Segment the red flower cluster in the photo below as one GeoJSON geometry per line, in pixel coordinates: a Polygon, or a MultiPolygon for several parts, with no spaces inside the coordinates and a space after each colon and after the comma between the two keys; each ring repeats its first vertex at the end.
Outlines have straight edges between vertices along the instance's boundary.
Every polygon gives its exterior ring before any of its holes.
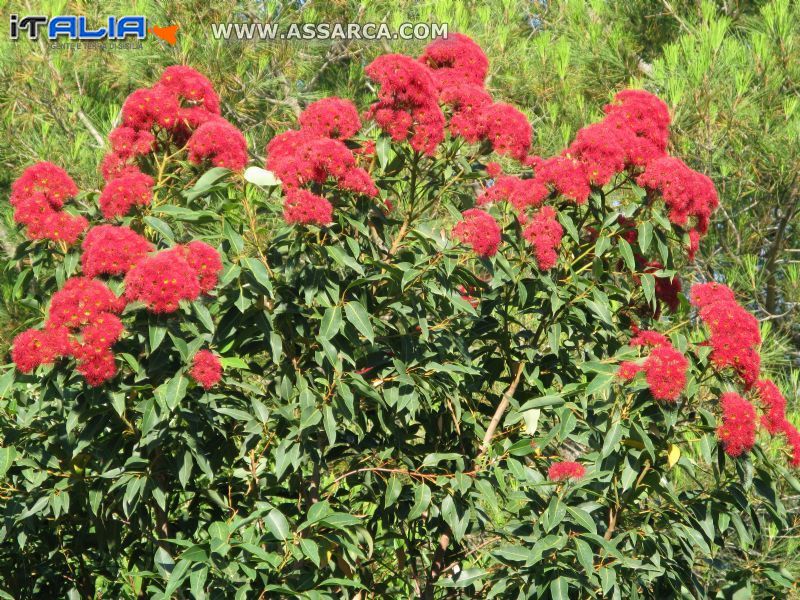
{"type": "Polygon", "coordinates": [[[378,196],[378,190],[367,171],[357,166],[356,156],[342,140],[354,135],[361,127],[355,107],[347,101],[335,98],[314,102],[300,116],[301,129],[287,131],[274,137],[268,144],[266,166],[280,178],[285,192],[284,205],[284,217],[287,223],[315,224],[326,224],[332,221],[332,206],[326,199],[299,188],[314,183],[322,184],[333,178],[340,189],[372,197],[378,196]]]}
{"type": "Polygon", "coordinates": [[[437,146],[444,138],[445,120],[437,101],[437,88],[430,69],[421,63],[407,56],[396,54],[387,54],[377,57],[364,69],[368,77],[379,84],[378,101],[371,106],[367,114],[373,119],[396,141],[409,140],[410,145],[417,151],[430,155],[434,154],[437,146]]]}
{"type": "Polygon", "coordinates": [[[60,327],[65,327],[69,329],[78,329],[85,325],[95,322],[102,313],[119,313],[125,308],[125,303],[112,292],[102,281],[85,277],[72,277],[66,281],[63,287],[53,295],[50,305],[48,320],[46,324],[47,328],[60,327]]]}
{"type": "Polygon", "coordinates": [[[530,208],[535,208],[545,201],[549,195],[549,189],[536,179],[522,179],[518,177],[509,175],[501,175],[495,180],[494,184],[484,189],[477,197],[476,204],[481,205],[503,201],[509,202],[517,212],[521,213],[530,208]]]}
{"type": "Polygon", "coordinates": [[[470,38],[462,34],[457,33],[436,40],[429,44],[425,49],[419,60],[425,64],[431,69],[435,83],[440,90],[461,84],[471,84],[482,87],[488,71],[489,63],[487,58],[481,47],[470,38]]]}
{"type": "Polygon", "coordinates": [[[151,196],[152,180],[140,172],[136,164],[136,158],[154,151],[157,141],[153,131],[166,133],[166,138],[180,147],[187,143],[190,161],[197,165],[207,159],[214,165],[240,171],[246,166],[248,156],[246,142],[240,131],[221,117],[219,99],[208,79],[190,67],[177,65],[165,69],[158,83],[151,87],[136,90],[126,100],[122,109],[122,125],[109,134],[112,151],[103,158],[101,169],[104,179],[109,183],[100,198],[102,211],[107,218],[124,215],[135,204],[148,204],[151,196]],[[135,188],[126,195],[123,190],[135,182],[135,188]],[[122,182],[116,180],[132,176],[136,179],[122,182]]]}
{"type": "Polygon", "coordinates": [[[193,301],[197,299],[201,293],[207,293],[215,287],[222,264],[217,251],[203,242],[195,241],[185,246],[177,246],[146,257],[133,267],[125,276],[125,297],[128,302],[142,301],[153,313],[169,313],[177,310],[181,300],[193,301]]]}
{"type": "Polygon", "coordinates": [[[46,239],[73,244],[89,224],[83,217],[71,215],[62,210],[66,200],[77,195],[78,189],[74,182],[64,170],[50,162],[40,162],[27,168],[20,177],[12,184],[10,202],[14,210],[14,220],[27,228],[28,239],[46,239]]]}
{"type": "Polygon", "coordinates": [[[562,461],[551,464],[548,470],[548,477],[551,481],[558,482],[566,480],[579,480],[585,476],[586,470],[582,464],[572,461],[562,461]]]}
{"type": "Polygon", "coordinates": [[[147,254],[153,250],[153,245],[146,239],[127,227],[118,227],[111,225],[100,225],[89,230],[82,244],[83,253],[81,259],[82,270],[86,277],[95,277],[102,274],[114,276],[124,275],[147,254]]]}
{"type": "Polygon", "coordinates": [[[333,208],[330,202],[326,199],[303,189],[289,189],[285,198],[283,215],[284,219],[287,223],[326,225],[331,223],[333,208]]]}
{"type": "Polygon", "coordinates": [[[543,206],[531,219],[523,231],[523,235],[527,241],[533,245],[538,268],[543,271],[551,269],[557,263],[558,250],[563,234],[563,228],[558,221],[556,210],[549,206],[543,206]]]}
{"type": "Polygon", "coordinates": [[[791,466],[800,467],[800,434],[795,426],[785,416],[786,400],[772,380],[760,380],[755,383],[754,388],[757,394],[760,405],[764,412],[761,418],[761,423],[771,435],[784,434],[792,451],[791,466]]]}
{"type": "Polygon", "coordinates": [[[638,185],[653,190],[659,191],[669,211],[669,218],[671,222],[688,230],[693,237],[690,248],[690,257],[694,255],[699,238],[707,232],[712,212],[718,207],[719,201],[713,182],[706,176],[691,169],[677,157],[664,157],[650,161],[643,172],[636,180],[638,185]]]}
{"type": "Polygon", "coordinates": [[[579,204],[585,203],[591,193],[585,165],[577,160],[564,156],[556,156],[545,160],[532,159],[535,170],[535,179],[541,183],[552,187],[555,191],[579,204]]]}
{"type": "Polygon", "coordinates": [[[189,161],[195,164],[200,164],[208,158],[215,167],[223,167],[233,170],[241,170],[245,168],[248,159],[247,146],[245,139],[241,132],[222,117],[207,121],[199,126],[189,139],[187,144],[189,161]]]}
{"type": "Polygon", "coordinates": [[[43,330],[29,329],[16,336],[13,342],[11,356],[19,371],[27,374],[40,365],[51,364],[61,357],[67,354],[69,350],[69,342],[67,336],[67,330],[63,328],[52,328],[43,330]]]}
{"type": "Polygon", "coordinates": [[[339,188],[373,197],[377,195],[378,191],[368,173],[363,169],[356,166],[356,159],[352,151],[340,140],[331,138],[317,137],[310,133],[302,130],[285,132],[272,139],[267,148],[267,167],[278,176],[286,189],[297,188],[314,182],[325,183],[330,177],[335,180],[339,188]]]}
{"type": "Polygon", "coordinates": [[[346,140],[352,137],[360,130],[362,125],[356,107],[351,101],[336,97],[329,97],[314,102],[307,107],[298,118],[302,129],[311,133],[315,136],[346,140]]]}
{"type": "MultiPolygon", "coordinates": [[[[679,294],[682,290],[682,285],[679,276],[675,275],[671,278],[667,277],[654,277],[655,281],[655,294],[657,299],[662,302],[673,312],[677,310],[680,304],[679,294]]],[[[646,266],[644,273],[654,273],[664,268],[659,261],[649,261],[646,266]]]]}
{"type": "Polygon", "coordinates": [[[648,346],[653,348],[643,363],[623,362],[618,371],[618,376],[624,380],[631,380],[640,372],[644,372],[649,389],[655,399],[670,402],[676,402],[686,386],[689,362],[671,343],[664,335],[654,331],[643,330],[638,332],[629,342],[631,346],[648,346]]]}
{"type": "Polygon", "coordinates": [[[527,155],[531,142],[532,128],[525,115],[511,105],[503,103],[493,103],[482,110],[480,117],[486,132],[482,137],[490,142],[493,148],[497,153],[509,156],[521,162],[527,155]]]}
{"type": "Polygon", "coordinates": [[[647,164],[649,161],[664,155],[666,151],[669,134],[670,117],[668,107],[656,96],[644,90],[628,89],[616,94],[613,101],[603,109],[607,115],[604,121],[609,127],[620,130],[617,134],[625,150],[627,163],[639,166],[647,164]]]}
{"type": "Polygon", "coordinates": [[[208,350],[200,350],[194,356],[191,368],[189,372],[190,376],[205,389],[207,390],[214,386],[222,378],[222,366],[220,360],[215,354],[208,350]]]}
{"type": "Polygon", "coordinates": [[[484,112],[492,103],[492,99],[488,92],[478,85],[465,83],[443,88],[439,95],[439,100],[444,104],[451,107],[452,112],[449,123],[449,128],[452,135],[463,137],[467,142],[474,143],[479,141],[486,136],[486,122],[484,118],[484,112]]]}
{"type": "Polygon", "coordinates": [[[138,130],[131,127],[121,126],[113,130],[109,135],[109,138],[114,156],[124,160],[140,155],[146,155],[153,151],[154,148],[155,138],[151,132],[147,130],[138,130]]]}
{"type": "Polygon", "coordinates": [[[692,304],[699,309],[699,315],[710,331],[709,341],[712,348],[711,360],[718,369],[733,368],[742,379],[746,388],[750,387],[758,380],[760,369],[760,357],[758,351],[761,341],[758,320],[736,302],[734,294],[727,286],[717,283],[694,284],[690,293],[692,304]]]}
{"type": "Polygon", "coordinates": [[[496,254],[501,240],[501,228],[490,214],[480,209],[473,208],[462,212],[463,220],[456,224],[452,232],[453,237],[468,245],[481,257],[489,257],[496,254]]]}
{"type": "Polygon", "coordinates": [[[755,443],[757,423],[756,411],[754,406],[735,392],[723,393],[721,398],[722,422],[717,431],[718,437],[723,443],[725,452],[734,458],[751,449],[755,443]]]}
{"type": "Polygon", "coordinates": [[[99,385],[115,375],[116,369],[112,348],[123,332],[122,324],[117,315],[124,307],[124,303],[100,281],[83,277],[74,277],[67,280],[63,288],[54,294],[50,306],[48,319],[43,330],[30,329],[17,336],[13,343],[12,358],[21,372],[30,372],[39,365],[52,363],[59,358],[72,356],[78,360],[78,371],[83,374],[88,383],[94,386],[99,385]]]}
{"type": "Polygon", "coordinates": [[[126,172],[108,182],[99,197],[99,204],[104,217],[108,219],[125,216],[135,206],[146,206],[150,204],[152,197],[153,178],[135,169],[126,172]]]}

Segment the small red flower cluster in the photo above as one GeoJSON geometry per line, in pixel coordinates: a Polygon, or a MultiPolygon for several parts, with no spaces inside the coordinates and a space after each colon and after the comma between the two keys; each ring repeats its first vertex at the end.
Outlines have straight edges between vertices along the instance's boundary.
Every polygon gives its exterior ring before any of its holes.
{"type": "Polygon", "coordinates": [[[434,154],[437,146],[444,138],[445,119],[437,100],[437,88],[431,70],[421,63],[408,56],[397,54],[388,54],[377,57],[364,69],[368,77],[379,84],[378,101],[371,106],[367,113],[368,117],[375,120],[395,141],[402,141],[407,139],[414,150],[430,155],[434,154]]]}
{"type": "Polygon", "coordinates": [[[523,236],[533,247],[538,267],[541,271],[546,271],[554,267],[557,261],[559,248],[563,234],[563,228],[558,221],[555,209],[550,206],[543,206],[530,220],[523,231],[523,236]]]}
{"type": "Polygon", "coordinates": [[[761,422],[765,429],[772,435],[784,434],[792,452],[792,457],[789,462],[795,467],[800,467],[800,434],[795,426],[788,421],[785,412],[787,402],[775,383],[771,380],[766,379],[755,382],[754,387],[763,413],[761,417],[761,422]]]}
{"type": "Polygon", "coordinates": [[[86,277],[96,277],[100,275],[120,276],[126,273],[146,255],[154,249],[152,244],[145,238],[128,227],[119,227],[111,225],[101,225],[93,228],[87,233],[82,244],[83,253],[81,259],[82,270],[86,277]]]}
{"type": "Polygon", "coordinates": [[[719,206],[719,200],[713,182],[706,176],[691,169],[679,158],[667,156],[650,161],[643,172],[637,179],[637,184],[645,188],[659,191],[669,211],[669,218],[671,222],[688,230],[690,234],[690,259],[695,255],[700,237],[707,232],[712,212],[719,206]]]}
{"type": "Polygon", "coordinates": [[[289,189],[285,196],[283,218],[288,223],[306,224],[314,224],[324,225],[332,222],[333,208],[330,202],[323,198],[303,189],[289,189]]]}
{"type": "Polygon", "coordinates": [[[438,101],[451,108],[449,128],[452,135],[460,136],[470,143],[486,140],[497,153],[522,161],[530,148],[532,128],[524,114],[509,104],[495,103],[484,87],[484,81],[488,72],[488,59],[480,47],[468,37],[461,34],[455,34],[435,41],[428,45],[419,60],[430,68],[431,74],[438,90],[438,101]]]}
{"type": "Polygon", "coordinates": [[[153,180],[139,170],[135,160],[154,151],[160,142],[187,146],[189,160],[197,165],[208,160],[214,165],[240,171],[245,167],[248,159],[246,142],[240,131],[220,116],[219,99],[209,80],[191,67],[176,65],[165,69],[158,83],[151,87],[138,89],[128,96],[122,108],[122,125],[109,134],[112,151],[103,158],[101,169],[104,179],[108,182],[100,197],[100,206],[106,219],[126,215],[134,205],[148,205],[152,196],[153,180]]]}
{"type": "Polygon", "coordinates": [[[134,266],[125,276],[125,299],[129,302],[142,301],[149,310],[157,314],[174,312],[178,309],[181,300],[194,301],[202,294],[211,291],[216,285],[222,265],[218,252],[212,247],[200,241],[193,241],[187,245],[174,247],[146,257],[134,266]]]}
{"type": "Polygon", "coordinates": [[[473,208],[462,212],[463,220],[456,224],[452,232],[453,237],[470,246],[476,254],[482,257],[490,257],[496,254],[501,240],[501,228],[491,215],[481,209],[473,208]]]}
{"type": "MultiPolygon", "coordinates": [[[[679,294],[682,290],[682,286],[681,281],[676,274],[672,278],[666,277],[654,277],[655,281],[655,294],[657,299],[662,302],[673,312],[677,310],[680,304],[679,294]]],[[[645,273],[654,273],[664,268],[659,261],[651,261],[646,264],[645,273]]]]}
{"type": "Polygon", "coordinates": [[[654,331],[639,330],[629,343],[632,346],[646,346],[652,348],[649,355],[641,364],[628,361],[621,363],[618,373],[619,377],[624,380],[631,380],[640,372],[644,372],[651,393],[655,399],[670,402],[676,402],[686,386],[689,363],[688,359],[679,352],[664,335],[654,331]]]}
{"type": "Polygon", "coordinates": [[[568,480],[580,480],[585,476],[586,470],[582,464],[572,461],[562,461],[551,464],[548,470],[548,477],[551,481],[558,482],[568,480]]]}
{"type": "Polygon", "coordinates": [[[737,303],[732,290],[723,284],[715,283],[705,283],[692,286],[690,294],[692,304],[699,309],[699,315],[710,331],[709,342],[712,348],[711,360],[718,369],[733,368],[741,378],[746,388],[750,388],[759,378],[760,366],[760,357],[758,349],[761,343],[761,338],[757,319],[737,303]]]}
{"type": "Polygon", "coordinates": [[[111,348],[124,331],[118,315],[126,305],[108,287],[98,280],[85,277],[74,277],[67,280],[63,288],[54,294],[50,306],[48,319],[43,330],[30,329],[15,337],[12,350],[12,358],[20,371],[26,373],[43,364],[50,364],[59,358],[71,356],[77,359],[79,372],[83,374],[89,384],[95,386],[114,376],[116,368],[111,348]]]}
{"type": "Polygon", "coordinates": [[[524,179],[510,175],[500,175],[494,182],[494,184],[486,188],[478,195],[476,202],[479,206],[504,201],[509,202],[517,212],[524,214],[527,209],[537,207],[546,200],[550,192],[544,184],[535,179],[524,179]]]}
{"type": "MultiPolygon", "coordinates": [[[[724,284],[713,282],[693,285],[690,293],[691,303],[698,308],[700,317],[709,329],[710,337],[708,342],[712,348],[710,359],[718,370],[732,368],[741,380],[745,390],[753,390],[763,412],[760,419],[762,426],[772,435],[783,434],[792,451],[791,465],[800,468],[800,434],[795,426],[789,422],[785,415],[786,401],[773,381],[760,378],[760,357],[758,349],[761,343],[761,338],[757,319],[737,303],[733,291],[724,284]]],[[[758,422],[755,406],[737,394],[729,393],[722,396],[723,423],[717,432],[728,454],[736,457],[752,447],[758,422]]]]}
{"type": "Polygon", "coordinates": [[[98,200],[103,216],[107,219],[126,216],[134,206],[146,206],[150,204],[152,199],[153,178],[137,170],[126,170],[119,176],[109,181],[101,193],[98,200]]]}
{"type": "Polygon", "coordinates": [[[188,140],[187,144],[189,161],[195,164],[200,164],[205,160],[209,160],[214,166],[227,168],[231,170],[241,170],[246,166],[248,158],[247,149],[247,144],[241,132],[226,120],[218,118],[206,122],[200,125],[188,140]]]}
{"type": "Polygon", "coordinates": [[[300,115],[299,120],[302,130],[307,131],[318,137],[346,140],[354,136],[361,129],[362,125],[356,108],[351,101],[335,97],[328,97],[312,103],[300,115]]]}
{"type": "Polygon", "coordinates": [[[88,225],[88,221],[82,217],[69,214],[62,210],[66,200],[77,195],[78,189],[74,182],[64,170],[50,162],[40,162],[27,168],[20,177],[12,184],[10,202],[14,210],[14,221],[25,226],[30,240],[46,239],[73,244],[88,225]]]}
{"type": "Polygon", "coordinates": [[[755,443],[757,424],[756,410],[754,406],[735,392],[723,393],[720,401],[722,412],[722,424],[718,427],[717,434],[723,444],[725,452],[733,457],[737,457],[751,449],[755,443]]]}
{"type": "Polygon", "coordinates": [[[221,380],[223,369],[219,357],[208,350],[200,350],[195,355],[189,373],[191,377],[205,389],[208,390],[221,380]]]}
{"type": "Polygon", "coordinates": [[[358,132],[361,125],[356,108],[351,102],[336,97],[312,103],[299,117],[301,129],[287,131],[274,137],[268,144],[266,166],[280,178],[285,191],[284,206],[284,218],[289,223],[326,225],[332,221],[333,207],[327,199],[300,188],[315,183],[321,184],[333,179],[339,189],[372,197],[377,196],[378,190],[367,171],[357,165],[356,156],[344,142],[358,132]]]}
{"type": "Polygon", "coordinates": [[[488,59],[480,46],[467,36],[457,33],[435,40],[425,48],[419,60],[430,68],[438,90],[442,90],[463,84],[469,84],[482,87],[488,71],[489,65],[488,59]]]}

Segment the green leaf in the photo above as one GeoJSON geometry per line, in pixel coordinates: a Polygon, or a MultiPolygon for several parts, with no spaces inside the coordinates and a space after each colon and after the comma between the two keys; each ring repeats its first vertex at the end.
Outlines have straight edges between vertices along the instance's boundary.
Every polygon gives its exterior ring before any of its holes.
{"type": "Polygon", "coordinates": [[[174,233],[168,224],[158,218],[151,216],[145,216],[143,220],[152,228],[160,233],[164,239],[170,242],[174,242],[174,233]]]}
{"type": "Polygon", "coordinates": [[[281,181],[276,176],[273,172],[264,169],[259,167],[248,167],[244,172],[244,179],[253,184],[262,187],[272,187],[280,185],[281,181]]]}
{"type": "Polygon", "coordinates": [[[273,288],[271,279],[265,265],[259,259],[252,257],[243,258],[243,261],[247,269],[252,275],[256,282],[272,295],[273,293],[273,288]]]}
{"type": "Polygon", "coordinates": [[[638,242],[641,253],[646,253],[652,240],[653,234],[653,228],[650,221],[644,221],[638,225],[638,242]]]}
{"type": "Polygon", "coordinates": [[[388,479],[385,493],[384,504],[384,508],[388,508],[394,504],[399,497],[403,487],[402,483],[399,478],[393,475],[388,479]]]}
{"type": "Polygon", "coordinates": [[[576,522],[588,531],[593,533],[597,533],[596,525],[590,514],[584,510],[580,508],[568,506],[567,510],[576,522]]]}
{"type": "Polygon", "coordinates": [[[640,276],[642,288],[646,299],[648,303],[652,305],[655,299],[655,279],[653,275],[648,273],[645,273],[640,276]]]}
{"type": "Polygon", "coordinates": [[[374,342],[374,330],[370,321],[369,315],[363,305],[358,301],[349,301],[345,306],[345,312],[348,321],[355,326],[360,333],[371,342],[374,342]]]}
{"type": "Polygon", "coordinates": [[[287,539],[289,531],[289,524],[283,513],[276,508],[273,508],[267,515],[264,520],[265,525],[276,538],[282,541],[287,539]]]}
{"type": "Polygon", "coordinates": [[[432,495],[430,488],[425,484],[423,483],[416,486],[414,492],[414,504],[411,509],[407,518],[410,522],[411,521],[421,516],[428,508],[430,504],[432,495]]]}
{"type": "Polygon", "coordinates": [[[569,587],[568,580],[564,577],[559,577],[559,578],[552,580],[550,584],[550,592],[552,600],[569,600],[569,587]]]}
{"type": "Polygon", "coordinates": [[[319,546],[315,541],[307,538],[301,538],[299,543],[302,553],[308,558],[319,568],[321,563],[320,561],[319,546]]]}
{"type": "Polygon", "coordinates": [[[7,446],[5,447],[0,447],[0,480],[2,480],[13,463],[17,454],[15,446],[7,446]]]}
{"type": "Polygon", "coordinates": [[[636,269],[635,260],[630,244],[624,239],[620,238],[618,241],[618,245],[622,256],[628,268],[631,272],[635,272],[636,269]]]}
{"type": "Polygon", "coordinates": [[[321,322],[319,336],[325,340],[330,340],[339,332],[342,322],[342,314],[341,307],[337,305],[338,306],[329,307],[326,311],[321,322]]]}

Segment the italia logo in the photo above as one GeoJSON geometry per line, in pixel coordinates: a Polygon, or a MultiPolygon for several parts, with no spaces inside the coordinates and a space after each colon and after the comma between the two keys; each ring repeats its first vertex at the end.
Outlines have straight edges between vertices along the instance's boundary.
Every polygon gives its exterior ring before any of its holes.
{"type": "Polygon", "coordinates": [[[176,35],[179,25],[174,25],[163,27],[152,27],[148,30],[146,16],[108,16],[106,20],[101,26],[93,28],[88,24],[86,16],[61,15],[48,18],[42,15],[33,15],[21,17],[17,14],[11,14],[10,19],[10,38],[17,41],[23,31],[27,33],[28,39],[34,40],[39,38],[40,34],[46,36],[50,40],[56,40],[61,37],[66,37],[70,40],[83,41],[104,40],[122,40],[128,38],[143,40],[147,35],[148,31],[171,45],[176,44],[176,35]]]}

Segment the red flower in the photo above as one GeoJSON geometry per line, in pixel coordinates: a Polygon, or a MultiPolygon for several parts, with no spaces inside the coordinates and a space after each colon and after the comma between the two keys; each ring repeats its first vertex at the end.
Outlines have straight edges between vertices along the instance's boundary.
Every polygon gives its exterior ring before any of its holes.
{"type": "Polygon", "coordinates": [[[120,313],[125,307],[124,301],[116,296],[108,287],[99,280],[86,277],[72,277],[66,281],[63,287],[53,295],[50,304],[47,328],[65,327],[71,329],[76,329],[96,321],[101,313],[120,313]]]}
{"type": "Polygon", "coordinates": [[[195,240],[184,246],[179,246],[175,248],[181,250],[183,256],[189,265],[194,271],[196,276],[202,293],[207,293],[214,289],[218,282],[218,277],[223,267],[219,252],[211,246],[201,241],[195,240]]]}
{"type": "Polygon", "coordinates": [[[570,479],[573,480],[577,480],[581,479],[585,476],[586,470],[582,464],[572,461],[563,461],[552,463],[548,470],[548,477],[551,481],[558,482],[570,479]]]}
{"type": "Polygon", "coordinates": [[[699,315],[710,331],[710,344],[712,348],[711,360],[718,369],[733,368],[742,379],[746,387],[750,387],[758,380],[760,369],[760,357],[758,351],[761,341],[758,320],[736,302],[733,292],[725,285],[716,283],[694,284],[690,293],[692,304],[699,308],[699,315]]]}
{"type": "Polygon", "coordinates": [[[610,126],[604,122],[599,122],[579,130],[573,143],[564,151],[564,155],[577,159],[584,164],[586,173],[590,182],[596,185],[602,186],[610,182],[613,176],[625,170],[627,159],[626,151],[620,139],[619,129],[610,126]]]}
{"type": "Polygon", "coordinates": [[[396,54],[386,54],[378,57],[364,69],[368,77],[379,84],[378,101],[372,105],[367,113],[368,117],[372,118],[396,141],[409,140],[410,145],[416,150],[430,155],[434,154],[437,146],[444,138],[444,130],[445,120],[437,100],[437,89],[430,70],[422,64],[407,56],[396,54]]]}
{"type": "Polygon", "coordinates": [[[472,84],[459,84],[443,89],[438,100],[452,108],[452,114],[450,118],[449,127],[452,135],[462,137],[469,142],[474,143],[484,138],[486,134],[486,121],[484,117],[484,110],[492,104],[492,98],[483,88],[472,84]]]}
{"type": "Polygon", "coordinates": [[[74,216],[62,211],[65,201],[78,193],[78,189],[74,182],[64,170],[50,162],[41,162],[27,168],[11,187],[10,203],[14,210],[14,221],[26,227],[29,239],[46,239],[65,242],[69,244],[73,244],[89,224],[82,216],[74,216]]]}
{"type": "Polygon", "coordinates": [[[273,171],[281,180],[285,189],[295,188],[315,182],[324,183],[330,178],[336,179],[338,188],[373,197],[378,194],[378,190],[368,173],[356,165],[356,160],[352,151],[340,140],[329,138],[313,137],[311,133],[302,131],[286,132],[274,138],[267,147],[267,168],[273,171]]]}
{"type": "Polygon", "coordinates": [[[476,204],[481,205],[502,201],[508,201],[519,213],[530,207],[536,207],[546,200],[550,193],[546,186],[535,179],[522,179],[516,176],[502,175],[497,178],[492,186],[488,187],[477,197],[476,204]]]}
{"type": "Polygon", "coordinates": [[[128,172],[108,182],[99,197],[99,202],[102,213],[106,219],[125,216],[133,206],[144,206],[149,205],[152,199],[152,190],[154,183],[153,178],[137,170],[128,172]]]}
{"type": "Polygon", "coordinates": [[[697,240],[707,232],[711,215],[720,203],[713,183],[708,177],[689,168],[680,159],[673,157],[663,157],[649,162],[644,171],[636,180],[641,187],[659,191],[664,202],[669,211],[669,218],[672,223],[693,232],[697,240]]]}
{"type": "Polygon", "coordinates": [[[786,418],[785,412],[786,406],[786,400],[774,382],[770,380],[760,380],[755,383],[754,387],[757,393],[764,412],[761,418],[761,422],[770,434],[774,435],[783,431],[786,418]]]}
{"type": "Polygon", "coordinates": [[[126,159],[139,155],[145,155],[152,152],[155,138],[149,131],[143,130],[138,130],[130,127],[120,126],[113,130],[109,135],[109,140],[111,144],[113,153],[122,160],[126,159]]]}
{"type": "Polygon", "coordinates": [[[482,86],[488,72],[489,63],[487,58],[480,46],[467,36],[457,33],[432,41],[424,50],[419,60],[430,67],[435,81],[439,89],[466,83],[475,85],[482,86]]]}
{"type": "Polygon", "coordinates": [[[222,378],[222,366],[218,357],[209,350],[200,350],[194,355],[192,366],[189,372],[192,378],[207,390],[214,386],[222,378]]]}
{"type": "Polygon", "coordinates": [[[300,114],[299,120],[302,128],[311,132],[316,136],[333,138],[345,140],[353,136],[360,130],[362,125],[356,107],[351,101],[335,97],[328,97],[312,103],[300,114]]]}
{"type": "Polygon", "coordinates": [[[327,199],[316,195],[306,190],[298,189],[291,189],[285,194],[283,218],[287,223],[310,224],[325,225],[331,223],[333,207],[327,199]]]}
{"type": "Polygon", "coordinates": [[[495,152],[499,154],[506,155],[521,161],[525,159],[531,143],[532,128],[526,116],[513,106],[503,103],[494,103],[482,109],[481,116],[485,129],[483,137],[490,142],[495,152]]]}
{"type": "Polygon", "coordinates": [[[636,330],[636,335],[630,340],[629,345],[634,346],[647,346],[652,348],[644,363],[626,362],[621,363],[617,375],[624,380],[631,380],[640,372],[644,372],[651,393],[655,399],[670,402],[676,402],[686,386],[689,361],[671,343],[664,335],[655,331],[645,330],[636,330]]]}
{"type": "Polygon", "coordinates": [[[131,93],[125,101],[121,110],[123,125],[138,130],[149,130],[157,125],[167,128],[175,126],[178,120],[179,103],[177,98],[173,92],[165,86],[158,84],[150,88],[140,88],[131,93]]]}
{"type": "Polygon", "coordinates": [[[501,231],[500,227],[492,216],[483,210],[473,208],[462,212],[463,220],[456,224],[452,231],[453,237],[465,244],[470,246],[480,257],[489,257],[496,254],[501,240],[501,231]]]}
{"type": "Polygon", "coordinates": [[[563,235],[563,228],[557,219],[555,209],[549,206],[543,206],[532,218],[523,231],[524,238],[533,245],[538,268],[543,271],[549,270],[555,266],[558,256],[558,251],[563,235]]]}
{"type": "Polygon", "coordinates": [[[211,83],[207,78],[191,67],[180,65],[176,65],[165,68],[158,83],[177,96],[178,100],[189,102],[192,107],[199,107],[212,114],[219,115],[220,111],[219,99],[211,83]]]}
{"type": "Polygon", "coordinates": [[[145,303],[148,309],[155,313],[169,313],[178,310],[181,300],[195,301],[202,292],[196,271],[186,259],[182,248],[161,251],[142,260],[125,276],[125,297],[128,302],[140,301],[145,303]]]}
{"type": "Polygon", "coordinates": [[[729,392],[722,395],[721,399],[722,415],[722,422],[717,431],[718,437],[723,444],[725,452],[734,458],[751,449],[755,443],[757,422],[755,406],[734,392],[729,392]]]}
{"type": "Polygon", "coordinates": [[[626,153],[628,161],[636,165],[642,165],[653,159],[664,155],[668,142],[670,118],[668,106],[656,96],[646,91],[630,89],[619,92],[611,103],[605,106],[606,117],[605,121],[611,126],[628,129],[633,133],[634,137],[626,136],[626,153]]]}
{"type": "Polygon", "coordinates": [[[195,164],[200,164],[205,160],[210,160],[214,166],[227,168],[236,171],[244,169],[248,161],[247,146],[245,139],[241,132],[227,121],[221,118],[215,118],[204,123],[197,128],[188,140],[187,144],[189,161],[195,164]]]}
{"type": "Polygon", "coordinates": [[[562,156],[556,156],[551,158],[537,162],[535,174],[535,179],[541,183],[551,186],[560,194],[580,204],[586,203],[591,191],[585,165],[577,160],[562,156]]]}
{"type": "Polygon", "coordinates": [[[118,227],[111,225],[101,225],[93,228],[88,232],[82,244],[83,254],[81,258],[81,264],[85,277],[95,277],[102,274],[115,276],[123,275],[147,254],[153,250],[153,245],[146,239],[127,227],[118,227]]]}
{"type": "Polygon", "coordinates": [[[12,206],[16,206],[19,201],[30,197],[38,193],[42,194],[47,201],[54,210],[62,208],[65,201],[77,195],[78,189],[74,182],[64,170],[50,162],[39,162],[25,169],[21,176],[12,184],[10,202],[12,206]]]}
{"type": "Polygon", "coordinates": [[[58,358],[68,353],[69,346],[67,336],[67,329],[55,327],[43,330],[29,329],[16,336],[13,342],[11,353],[11,357],[18,370],[24,373],[30,372],[37,367],[43,364],[51,364],[58,358]]]}

